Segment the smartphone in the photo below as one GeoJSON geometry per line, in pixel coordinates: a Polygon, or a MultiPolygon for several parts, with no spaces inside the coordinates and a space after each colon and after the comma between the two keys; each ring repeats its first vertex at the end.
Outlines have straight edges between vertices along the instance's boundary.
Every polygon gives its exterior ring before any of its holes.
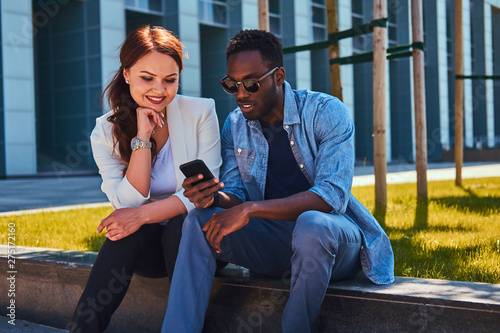
{"type": "Polygon", "coordinates": [[[191,177],[202,173],[203,177],[201,180],[197,181],[192,184],[193,186],[201,182],[209,180],[213,178],[215,178],[214,177],[210,170],[202,160],[198,159],[191,161],[183,164],[179,166],[180,169],[183,174],[187,177],[191,177]]]}

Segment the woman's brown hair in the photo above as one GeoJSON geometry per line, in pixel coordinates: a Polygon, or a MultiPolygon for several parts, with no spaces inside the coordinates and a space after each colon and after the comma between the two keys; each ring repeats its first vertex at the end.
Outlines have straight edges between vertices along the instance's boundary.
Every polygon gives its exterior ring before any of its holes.
{"type": "MultiPolygon", "coordinates": [[[[149,53],[156,52],[171,56],[177,64],[179,68],[179,73],[183,68],[183,50],[181,42],[170,32],[162,27],[145,25],[135,30],[128,35],[122,45],[120,51],[120,66],[113,78],[103,92],[101,99],[107,98],[108,104],[113,111],[112,115],[108,117],[108,121],[113,124],[113,130],[114,144],[118,146],[121,161],[128,166],[132,152],[130,144],[133,137],[137,135],[137,117],[136,110],[138,106],[131,96],[129,86],[125,81],[123,74],[124,69],[130,68],[141,58],[149,53]]],[[[151,138],[152,146],[152,160],[154,164],[156,157],[156,142],[151,138]]]]}

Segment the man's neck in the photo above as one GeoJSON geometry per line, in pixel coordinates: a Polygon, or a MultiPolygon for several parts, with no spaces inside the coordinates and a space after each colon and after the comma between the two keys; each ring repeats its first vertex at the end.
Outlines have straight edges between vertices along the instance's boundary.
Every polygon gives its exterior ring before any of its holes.
{"type": "Polygon", "coordinates": [[[283,84],[283,89],[279,91],[278,97],[274,106],[272,110],[271,110],[264,116],[260,119],[262,121],[268,124],[274,124],[283,120],[284,118],[284,101],[285,99],[284,86],[283,84]]]}

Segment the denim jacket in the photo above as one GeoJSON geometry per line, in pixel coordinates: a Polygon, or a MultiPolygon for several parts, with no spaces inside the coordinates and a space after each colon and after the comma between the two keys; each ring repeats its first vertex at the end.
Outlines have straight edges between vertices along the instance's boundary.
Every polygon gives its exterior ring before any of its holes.
{"type": "MultiPolygon", "coordinates": [[[[354,164],[354,153],[353,146],[354,128],[352,120],[344,104],[334,97],[318,92],[292,90],[290,85],[285,81],[285,100],[283,126],[288,135],[292,151],[298,165],[311,185],[310,191],[314,192],[333,208],[330,214],[341,214],[358,225],[363,235],[363,243],[360,256],[364,273],[374,284],[386,284],[394,282],[394,258],[390,242],[386,234],[374,217],[351,193],[354,164]]],[[[242,201],[257,201],[264,200],[268,160],[268,144],[258,120],[246,120],[238,107],[226,118],[221,137],[223,163],[221,169],[221,180],[225,185],[223,191],[234,195],[242,201]]]]}

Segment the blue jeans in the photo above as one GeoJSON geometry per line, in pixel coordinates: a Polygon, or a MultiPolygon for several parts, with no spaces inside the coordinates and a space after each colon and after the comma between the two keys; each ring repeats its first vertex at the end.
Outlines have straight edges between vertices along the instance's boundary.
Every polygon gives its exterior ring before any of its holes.
{"type": "Polygon", "coordinates": [[[216,268],[216,258],[245,267],[257,273],[281,277],[291,274],[291,282],[290,295],[283,314],[282,321],[283,332],[309,332],[318,314],[327,288],[330,281],[346,279],[356,275],[361,269],[359,255],[362,239],[360,230],[354,223],[342,216],[313,211],[307,211],[300,215],[296,222],[270,220],[258,218],[252,218],[245,227],[225,237],[221,243],[221,253],[217,254],[213,248],[209,245],[201,228],[215,212],[222,210],[220,207],[219,208],[197,209],[190,212],[184,222],[181,242],[169,294],[168,306],[162,328],[162,332],[201,332],[210,292],[216,268]]]}

